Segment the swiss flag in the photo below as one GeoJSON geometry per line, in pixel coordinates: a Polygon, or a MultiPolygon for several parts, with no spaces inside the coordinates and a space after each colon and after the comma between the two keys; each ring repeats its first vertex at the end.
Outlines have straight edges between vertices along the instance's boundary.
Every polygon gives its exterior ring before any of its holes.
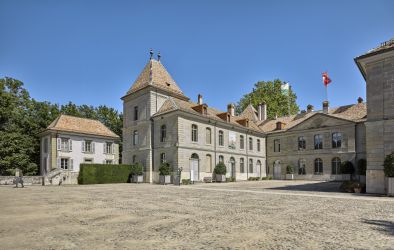
{"type": "Polygon", "coordinates": [[[322,75],[324,85],[327,86],[330,82],[331,84],[331,79],[329,77],[327,72],[323,72],[322,75]]]}

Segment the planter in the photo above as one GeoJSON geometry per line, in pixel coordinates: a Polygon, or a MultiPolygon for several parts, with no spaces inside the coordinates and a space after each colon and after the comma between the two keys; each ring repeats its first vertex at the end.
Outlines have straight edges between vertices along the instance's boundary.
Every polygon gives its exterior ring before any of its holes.
{"type": "Polygon", "coordinates": [[[286,174],[286,180],[294,180],[294,174],[286,174]]]}
{"type": "Polygon", "coordinates": [[[226,176],[224,175],[216,175],[216,181],[219,182],[226,182],[226,176]]]}
{"type": "Polygon", "coordinates": [[[170,184],[171,182],[171,176],[169,175],[160,175],[159,178],[160,184],[164,185],[166,184],[170,184]]]}
{"type": "Polygon", "coordinates": [[[394,196],[394,177],[387,177],[387,195],[390,196],[394,196]]]}
{"type": "Polygon", "coordinates": [[[133,175],[132,178],[132,182],[135,183],[142,183],[143,181],[143,175],[133,175]]]}

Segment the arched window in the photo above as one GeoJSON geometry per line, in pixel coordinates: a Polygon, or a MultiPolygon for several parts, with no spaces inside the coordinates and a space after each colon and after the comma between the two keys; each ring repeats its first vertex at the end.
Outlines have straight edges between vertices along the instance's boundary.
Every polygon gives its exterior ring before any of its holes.
{"type": "Polygon", "coordinates": [[[260,143],[260,139],[257,139],[257,151],[260,152],[261,148],[260,143]]]}
{"type": "Polygon", "coordinates": [[[304,136],[300,136],[299,138],[298,136],[298,150],[305,150],[306,148],[306,141],[304,136]]]}
{"type": "Polygon", "coordinates": [[[224,146],[224,134],[222,130],[220,130],[219,133],[219,146],[224,146]]]}
{"type": "Polygon", "coordinates": [[[138,144],[138,131],[136,130],[134,131],[133,132],[133,144],[134,146],[138,144]]]}
{"type": "Polygon", "coordinates": [[[323,172],[323,162],[320,158],[316,158],[318,159],[315,159],[314,164],[314,170],[315,174],[322,174],[323,172]]]}
{"type": "Polygon", "coordinates": [[[280,139],[275,139],[274,142],[274,152],[280,152],[281,148],[280,141],[280,139]]]}
{"type": "Polygon", "coordinates": [[[251,137],[249,137],[249,150],[253,150],[253,138],[251,137]]]}
{"type": "Polygon", "coordinates": [[[166,154],[165,153],[161,153],[160,156],[160,163],[165,163],[166,161],[166,154]]]}
{"type": "Polygon", "coordinates": [[[192,131],[191,138],[193,142],[197,142],[198,140],[198,129],[197,125],[193,124],[192,127],[192,131]]]}
{"type": "Polygon", "coordinates": [[[240,158],[240,173],[244,173],[245,172],[244,163],[244,158],[240,158]]]}
{"type": "Polygon", "coordinates": [[[253,160],[251,159],[249,159],[249,173],[253,173],[253,160]]]}
{"type": "Polygon", "coordinates": [[[256,166],[257,173],[261,173],[261,162],[262,161],[258,160],[257,159],[256,166]]]}
{"type": "Polygon", "coordinates": [[[160,131],[160,142],[165,142],[166,140],[166,125],[162,125],[160,131]]]}
{"type": "Polygon", "coordinates": [[[336,132],[332,134],[332,148],[341,148],[342,142],[342,133],[336,132]]]}
{"type": "Polygon", "coordinates": [[[224,157],[221,155],[219,155],[219,162],[224,163],[224,157]]]}
{"type": "Polygon", "coordinates": [[[323,136],[320,134],[316,134],[318,135],[314,135],[314,148],[317,149],[323,149],[323,136]]]}
{"type": "Polygon", "coordinates": [[[240,149],[244,149],[244,136],[242,135],[240,135],[240,149]]]}
{"type": "Polygon", "coordinates": [[[210,128],[206,128],[206,144],[211,144],[211,129],[210,128]]]}
{"type": "Polygon", "coordinates": [[[336,157],[335,156],[332,160],[332,173],[333,175],[337,175],[341,173],[340,170],[341,162],[340,158],[336,157]]]}
{"type": "Polygon", "coordinates": [[[305,175],[306,173],[306,160],[304,159],[300,159],[298,163],[298,174],[301,175],[305,175]]]}

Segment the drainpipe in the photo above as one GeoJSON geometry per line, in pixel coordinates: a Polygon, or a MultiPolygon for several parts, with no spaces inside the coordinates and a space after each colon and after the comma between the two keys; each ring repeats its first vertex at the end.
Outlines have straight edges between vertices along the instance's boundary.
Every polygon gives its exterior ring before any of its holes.
{"type": "Polygon", "coordinates": [[[217,150],[216,139],[216,132],[217,126],[216,128],[217,122],[215,122],[214,125],[214,154],[215,164],[214,168],[216,167],[217,161],[217,157],[216,159],[217,154],[217,150]]]}
{"type": "Polygon", "coordinates": [[[151,153],[152,151],[151,156],[152,154],[151,158],[151,162],[150,177],[149,181],[150,183],[153,179],[154,165],[155,165],[154,162],[154,158],[155,160],[154,155],[154,122],[153,118],[150,118],[151,124],[151,153]]]}
{"type": "Polygon", "coordinates": [[[249,141],[248,134],[249,130],[247,130],[245,138],[245,144],[244,144],[246,148],[246,164],[247,180],[249,177],[249,164],[248,153],[249,141]]]}

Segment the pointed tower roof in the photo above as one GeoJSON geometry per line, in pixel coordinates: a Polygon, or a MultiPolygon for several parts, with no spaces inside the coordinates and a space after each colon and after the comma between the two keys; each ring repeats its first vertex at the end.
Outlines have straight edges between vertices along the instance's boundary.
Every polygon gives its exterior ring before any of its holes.
{"type": "Polygon", "coordinates": [[[151,58],[129,90],[126,95],[136,92],[149,86],[152,86],[159,89],[163,90],[167,92],[183,99],[189,99],[184,95],[182,91],[162,64],[161,62],[151,58]]]}
{"type": "Polygon", "coordinates": [[[250,104],[244,109],[244,110],[241,114],[241,116],[248,118],[253,121],[258,121],[258,113],[254,107],[250,104]]]}

